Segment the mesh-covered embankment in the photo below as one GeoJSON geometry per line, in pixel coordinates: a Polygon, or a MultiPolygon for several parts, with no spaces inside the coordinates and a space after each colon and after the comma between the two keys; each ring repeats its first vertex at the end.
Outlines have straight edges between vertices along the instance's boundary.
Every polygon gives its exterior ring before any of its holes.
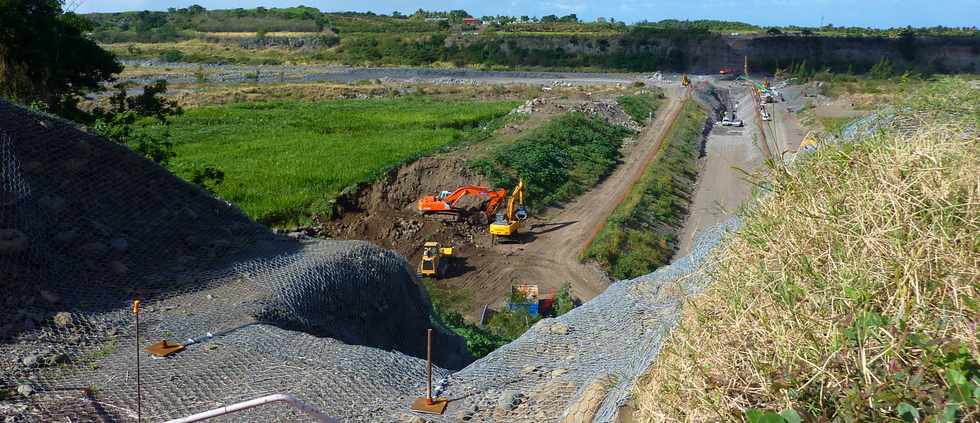
{"type": "MultiPolygon", "coordinates": [[[[136,415],[135,364],[136,342],[130,300],[142,298],[141,346],[160,339],[197,339],[186,351],[164,361],[142,356],[143,416],[155,420],[180,416],[224,403],[265,393],[292,392],[341,417],[371,421],[381,407],[418,391],[424,368],[424,332],[430,325],[431,306],[402,256],[366,243],[342,241],[293,242],[278,238],[228,204],[179,179],[126,148],[87,133],[68,122],[0,101],[0,285],[0,415],[19,421],[61,421],[65,419],[131,420],[136,415]]],[[[435,357],[438,364],[456,369],[471,361],[460,338],[437,331],[435,357]]],[[[267,416],[289,415],[269,409],[267,416]]]]}

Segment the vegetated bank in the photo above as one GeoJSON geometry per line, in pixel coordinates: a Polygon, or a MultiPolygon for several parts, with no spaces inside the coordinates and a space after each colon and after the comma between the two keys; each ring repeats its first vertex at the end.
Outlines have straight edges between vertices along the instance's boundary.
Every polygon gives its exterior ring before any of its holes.
{"type": "Polygon", "coordinates": [[[584,253],[584,258],[594,259],[609,273],[617,279],[626,279],[649,273],[659,267],[669,263],[677,244],[676,233],[684,218],[698,171],[698,159],[700,155],[707,115],[695,100],[687,100],[659,150],[640,180],[633,186],[623,202],[619,204],[601,231],[584,253]]]}
{"type": "Polygon", "coordinates": [[[494,186],[514,186],[519,177],[525,180],[528,205],[537,208],[555,205],[569,199],[593,187],[612,171],[621,157],[620,148],[625,138],[632,135],[632,131],[623,127],[606,123],[598,118],[588,116],[580,112],[571,112],[558,117],[507,145],[502,146],[487,156],[470,162],[470,167],[487,177],[494,186]]]}
{"type": "Polygon", "coordinates": [[[347,186],[374,178],[392,166],[406,162],[468,139],[488,136],[494,129],[493,121],[505,115],[519,103],[512,101],[436,101],[412,96],[392,99],[340,100],[317,102],[279,102],[241,103],[188,109],[185,114],[174,119],[168,129],[150,125],[145,131],[170,131],[177,155],[172,166],[178,175],[189,179],[194,169],[210,164],[225,173],[225,181],[214,189],[220,196],[236,204],[257,221],[273,225],[308,223],[311,216],[331,214],[331,199],[347,186]]]}
{"type": "Polygon", "coordinates": [[[854,143],[828,145],[798,159],[795,166],[776,172],[768,185],[769,194],[743,215],[743,226],[718,253],[714,284],[686,306],[680,323],[667,342],[638,397],[642,418],[694,421],[745,420],[756,422],[805,421],[976,421],[980,414],[980,352],[977,335],[980,306],[978,301],[980,210],[980,135],[980,96],[975,88],[960,80],[945,79],[898,100],[892,125],[884,117],[854,143]]]}
{"type": "Polygon", "coordinates": [[[652,118],[665,97],[662,91],[654,93],[643,93],[631,95],[625,95],[617,97],[617,102],[623,109],[627,113],[637,122],[644,122],[648,119],[652,118]]]}

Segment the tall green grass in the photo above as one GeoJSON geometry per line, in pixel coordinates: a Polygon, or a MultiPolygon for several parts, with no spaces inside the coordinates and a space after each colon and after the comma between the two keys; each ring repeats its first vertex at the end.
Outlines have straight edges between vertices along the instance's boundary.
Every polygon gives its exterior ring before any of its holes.
{"type": "Polygon", "coordinates": [[[670,129],[660,150],[641,178],[633,187],[623,202],[619,204],[599,234],[584,253],[585,258],[593,258],[608,272],[618,279],[630,278],[648,273],[669,262],[676,247],[676,229],[680,225],[688,203],[687,199],[697,175],[697,161],[702,132],[707,115],[695,101],[689,99],[674,124],[670,129]]]}
{"type": "Polygon", "coordinates": [[[473,136],[480,125],[504,115],[518,103],[510,101],[485,102],[438,101],[416,98],[348,100],[310,102],[240,103],[189,109],[166,129],[155,126],[146,127],[147,132],[169,130],[176,145],[177,158],[173,162],[174,172],[187,179],[195,167],[212,165],[225,172],[225,182],[216,188],[219,195],[236,204],[256,220],[273,225],[306,223],[312,215],[329,212],[328,204],[341,190],[352,184],[372,179],[390,167],[413,159],[473,136]]]}
{"type": "Polygon", "coordinates": [[[664,98],[662,91],[655,92],[649,92],[632,95],[626,95],[617,97],[617,101],[624,111],[632,117],[636,121],[642,123],[652,116],[656,112],[664,98]]]}

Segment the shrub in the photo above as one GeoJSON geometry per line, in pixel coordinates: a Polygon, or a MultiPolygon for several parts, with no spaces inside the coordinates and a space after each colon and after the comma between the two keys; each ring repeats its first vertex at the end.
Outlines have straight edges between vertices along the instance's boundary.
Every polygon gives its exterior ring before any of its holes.
{"type": "Polygon", "coordinates": [[[181,62],[184,57],[184,53],[177,49],[168,49],[161,52],[159,56],[159,59],[164,62],[170,63],[177,62],[181,62]]]}
{"type": "Polygon", "coordinates": [[[656,93],[645,93],[634,95],[629,95],[617,97],[617,101],[624,111],[632,117],[636,121],[642,123],[644,122],[655,113],[659,106],[661,101],[664,97],[661,91],[656,93]]]}
{"type": "Polygon", "coordinates": [[[608,124],[580,113],[575,112],[560,116],[534,131],[520,138],[515,142],[498,150],[490,156],[469,162],[470,167],[488,177],[495,186],[513,186],[520,175],[527,185],[528,203],[532,206],[547,206],[569,199],[596,184],[614,168],[620,156],[619,150],[623,139],[632,132],[622,127],[608,124]]]}

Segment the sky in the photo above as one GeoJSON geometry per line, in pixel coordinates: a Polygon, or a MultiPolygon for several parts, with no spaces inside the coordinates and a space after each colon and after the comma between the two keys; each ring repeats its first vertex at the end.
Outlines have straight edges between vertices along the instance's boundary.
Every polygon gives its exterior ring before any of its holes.
{"type": "Polygon", "coordinates": [[[980,0],[685,0],[501,0],[497,1],[475,0],[415,0],[411,1],[375,0],[68,0],[68,6],[79,13],[136,10],[165,10],[170,7],[179,8],[197,4],[209,9],[249,8],[258,6],[277,7],[304,5],[318,8],[324,11],[368,11],[387,14],[397,11],[408,14],[419,8],[430,10],[445,10],[462,9],[478,17],[488,15],[535,16],[576,14],[580,19],[593,20],[598,17],[613,18],[630,23],[643,20],[655,21],[665,19],[712,19],[741,21],[763,26],[776,25],[818,26],[825,24],[883,28],[901,26],[980,26],[980,0]]]}

